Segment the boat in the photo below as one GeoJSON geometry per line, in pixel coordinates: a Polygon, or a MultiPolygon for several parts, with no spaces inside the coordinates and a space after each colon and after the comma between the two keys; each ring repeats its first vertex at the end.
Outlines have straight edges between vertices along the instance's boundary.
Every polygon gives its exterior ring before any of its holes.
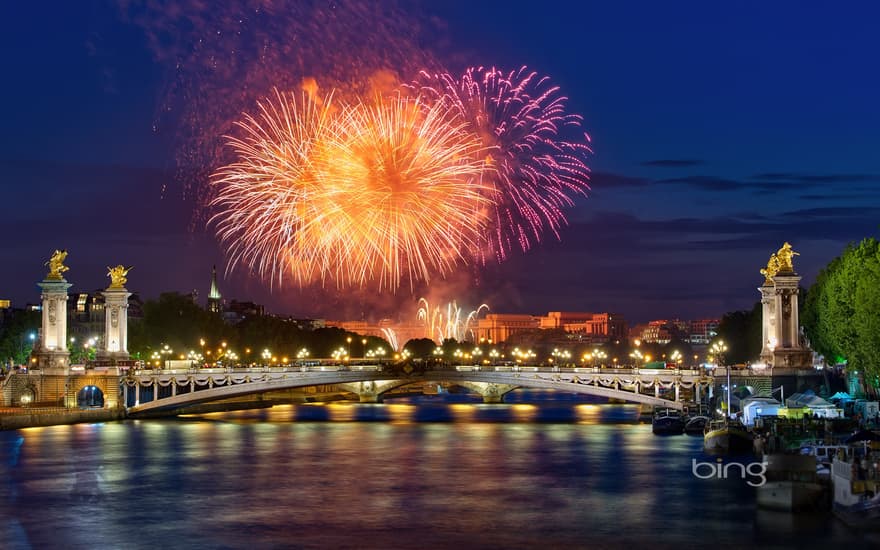
{"type": "Polygon", "coordinates": [[[678,411],[667,409],[660,409],[654,412],[652,420],[652,431],[654,434],[671,435],[678,435],[684,433],[685,422],[681,415],[678,411]]]}
{"type": "Polygon", "coordinates": [[[764,457],[764,483],[758,485],[756,490],[758,506],[769,510],[790,511],[813,510],[821,507],[825,490],[817,474],[815,459],[809,455],[791,454],[771,454],[764,457]]]}
{"type": "Polygon", "coordinates": [[[731,400],[730,365],[727,369],[727,411],[722,419],[706,422],[704,433],[704,450],[711,454],[743,454],[753,451],[754,445],[752,435],[740,420],[730,416],[731,408],[731,400]]]}
{"type": "Polygon", "coordinates": [[[701,435],[704,433],[706,424],[709,422],[708,416],[698,415],[689,418],[685,424],[684,430],[687,435],[701,435]]]}
{"type": "Polygon", "coordinates": [[[833,501],[832,510],[835,515],[850,527],[873,530],[880,530],[880,474],[876,462],[880,456],[880,443],[863,441],[859,444],[853,444],[845,451],[839,452],[832,460],[831,476],[833,492],[833,501]]]}
{"type": "Polygon", "coordinates": [[[805,441],[800,444],[800,454],[813,457],[817,467],[824,467],[830,469],[833,458],[837,455],[840,450],[846,450],[848,446],[844,444],[834,444],[818,441],[805,441]]]}
{"type": "Polygon", "coordinates": [[[708,422],[704,432],[704,449],[707,453],[716,454],[741,454],[751,452],[753,448],[753,440],[752,435],[741,422],[731,419],[721,419],[708,422]]]}

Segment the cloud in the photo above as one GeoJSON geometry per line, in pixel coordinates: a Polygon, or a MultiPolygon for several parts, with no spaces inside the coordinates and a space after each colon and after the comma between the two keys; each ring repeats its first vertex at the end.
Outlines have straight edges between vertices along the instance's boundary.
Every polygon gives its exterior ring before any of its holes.
{"type": "Polygon", "coordinates": [[[671,168],[682,168],[698,166],[706,163],[702,160],[694,159],[659,159],[655,160],[652,160],[641,162],[641,166],[671,168]]]}
{"type": "Polygon", "coordinates": [[[648,186],[652,184],[652,180],[647,178],[635,177],[605,172],[593,172],[590,176],[591,182],[591,186],[594,190],[599,189],[648,186]]]}
{"type": "Polygon", "coordinates": [[[658,183],[683,185],[709,191],[730,191],[742,189],[749,185],[740,181],[722,178],[714,176],[695,175],[683,177],[662,179],[658,183]]]}
{"type": "Polygon", "coordinates": [[[765,180],[775,182],[783,182],[791,184],[807,184],[811,185],[841,183],[880,182],[880,174],[861,174],[857,173],[847,174],[812,174],[790,173],[774,173],[762,173],[749,176],[753,180],[765,180]]]}
{"type": "Polygon", "coordinates": [[[838,201],[854,201],[852,200],[865,201],[870,200],[877,201],[880,194],[880,189],[878,189],[873,193],[846,193],[842,192],[826,193],[812,193],[799,195],[798,199],[806,201],[817,201],[821,202],[838,201]]]}

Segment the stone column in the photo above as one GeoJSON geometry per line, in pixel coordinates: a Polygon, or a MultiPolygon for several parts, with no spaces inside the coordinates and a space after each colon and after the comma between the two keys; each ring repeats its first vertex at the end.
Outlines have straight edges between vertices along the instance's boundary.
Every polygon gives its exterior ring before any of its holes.
{"type": "Polygon", "coordinates": [[[105,332],[103,342],[103,349],[99,350],[96,355],[97,359],[124,360],[130,359],[127,349],[127,320],[128,298],[132,295],[123,287],[117,288],[112,286],[102,292],[105,300],[105,332]]]}
{"type": "Polygon", "coordinates": [[[42,369],[55,368],[67,369],[69,365],[69,352],[67,348],[67,308],[68,290],[72,285],[63,278],[48,278],[37,284],[42,290],[42,328],[38,349],[34,354],[37,360],[37,366],[42,369]]]}
{"type": "Polygon", "coordinates": [[[776,318],[775,291],[772,281],[768,280],[758,289],[761,294],[762,314],[762,350],[760,354],[760,359],[768,365],[772,365],[773,349],[778,343],[778,339],[776,335],[776,327],[777,323],[776,318]]]}
{"type": "Polygon", "coordinates": [[[778,347],[789,349],[800,349],[799,339],[798,314],[798,284],[801,277],[793,273],[789,275],[777,275],[774,279],[776,302],[778,307],[776,315],[777,323],[778,347]]]}

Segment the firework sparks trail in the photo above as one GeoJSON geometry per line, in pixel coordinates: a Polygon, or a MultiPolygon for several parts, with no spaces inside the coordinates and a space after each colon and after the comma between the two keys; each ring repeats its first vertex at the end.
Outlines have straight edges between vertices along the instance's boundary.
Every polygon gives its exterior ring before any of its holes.
{"type": "Polygon", "coordinates": [[[381,329],[383,335],[391,347],[393,351],[398,352],[400,351],[400,346],[396,332],[393,328],[386,327],[381,329]]]}
{"type": "Polygon", "coordinates": [[[572,195],[585,194],[589,189],[589,171],[585,159],[591,153],[589,136],[584,133],[584,142],[567,142],[559,135],[563,126],[580,127],[581,117],[565,111],[566,98],[559,94],[559,88],[550,85],[548,79],[526,69],[504,73],[496,68],[469,68],[460,79],[446,73],[423,73],[409,89],[447,105],[468,122],[468,130],[478,136],[488,151],[487,163],[495,170],[490,175],[499,197],[494,203],[494,219],[485,249],[478,254],[494,255],[500,262],[517,246],[525,251],[540,240],[546,229],[559,238],[559,228],[567,222],[562,210],[573,205],[572,195]]]}
{"type": "Polygon", "coordinates": [[[486,212],[491,201],[492,188],[482,184],[484,151],[476,137],[464,130],[463,123],[437,102],[429,105],[397,95],[335,108],[332,103],[276,92],[275,103],[261,102],[259,116],[247,116],[239,124],[245,136],[229,139],[240,160],[221,168],[211,180],[217,191],[212,204],[218,210],[212,219],[230,252],[229,270],[242,263],[272,282],[280,282],[289,274],[300,286],[331,278],[339,288],[374,284],[395,291],[403,282],[429,281],[434,274],[443,275],[467,260],[464,253],[477,247],[488,224],[486,212]]]}
{"type": "Polygon", "coordinates": [[[268,281],[279,283],[290,265],[290,257],[298,258],[302,266],[312,265],[309,260],[320,262],[319,250],[304,248],[302,231],[306,229],[311,207],[307,199],[309,191],[317,185],[313,163],[313,153],[330,129],[329,118],[332,102],[328,100],[319,105],[303,94],[298,102],[294,94],[284,94],[276,90],[275,101],[259,102],[259,116],[246,115],[238,125],[245,135],[241,138],[230,138],[229,143],[239,156],[239,161],[223,167],[215,174],[213,182],[218,190],[212,204],[217,211],[211,219],[217,226],[217,235],[227,244],[228,270],[242,263],[268,281]]]}
{"type": "Polygon", "coordinates": [[[462,318],[462,308],[458,306],[455,300],[447,304],[445,318],[443,311],[440,306],[436,306],[432,309],[426,298],[420,298],[418,303],[420,307],[417,312],[417,319],[425,323],[426,336],[440,343],[449,338],[462,342],[475,339],[475,335],[472,327],[476,324],[479,314],[483,311],[488,311],[490,307],[486,304],[482,304],[462,318]]]}

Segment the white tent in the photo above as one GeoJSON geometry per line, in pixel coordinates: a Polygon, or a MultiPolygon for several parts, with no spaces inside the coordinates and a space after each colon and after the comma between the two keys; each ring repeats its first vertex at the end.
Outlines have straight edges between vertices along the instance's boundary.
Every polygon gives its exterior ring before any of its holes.
{"type": "Polygon", "coordinates": [[[833,404],[817,396],[812,392],[806,393],[797,393],[786,399],[786,407],[797,409],[809,408],[813,415],[823,418],[839,418],[844,416],[843,409],[837,407],[833,404]]]}
{"type": "Polygon", "coordinates": [[[808,407],[812,409],[826,409],[835,408],[834,405],[810,392],[811,393],[796,393],[786,398],[786,406],[790,408],[801,408],[808,407]]]}
{"type": "Polygon", "coordinates": [[[760,416],[776,416],[782,405],[778,400],[767,397],[750,397],[742,401],[743,423],[747,426],[753,426],[756,419],[760,416]]]}
{"type": "Polygon", "coordinates": [[[854,399],[851,395],[846,392],[839,391],[827,399],[830,401],[836,401],[841,400],[845,401],[854,399]]]}

